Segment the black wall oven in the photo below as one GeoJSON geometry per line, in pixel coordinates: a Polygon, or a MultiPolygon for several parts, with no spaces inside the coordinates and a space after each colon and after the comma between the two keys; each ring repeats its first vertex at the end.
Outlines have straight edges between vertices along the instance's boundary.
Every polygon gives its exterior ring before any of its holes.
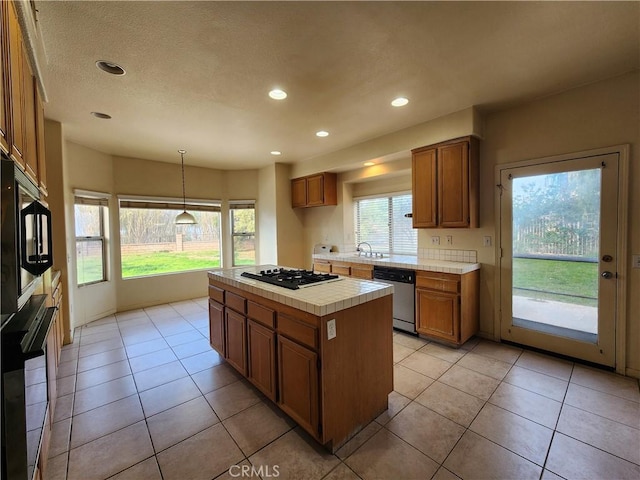
{"type": "Polygon", "coordinates": [[[0,258],[1,316],[0,329],[1,351],[1,478],[9,480],[32,480],[41,444],[49,402],[48,393],[48,381],[56,380],[47,378],[46,342],[55,308],[46,308],[46,295],[35,295],[42,283],[41,275],[52,266],[51,223],[51,214],[44,204],[39,201],[39,188],[2,152],[1,167],[1,247],[0,258]]]}
{"type": "Polygon", "coordinates": [[[47,207],[39,201],[40,195],[37,186],[9,159],[3,153],[1,163],[1,259],[1,286],[2,290],[1,311],[3,324],[24,305],[37,288],[42,274],[52,266],[51,214],[47,207]]]}

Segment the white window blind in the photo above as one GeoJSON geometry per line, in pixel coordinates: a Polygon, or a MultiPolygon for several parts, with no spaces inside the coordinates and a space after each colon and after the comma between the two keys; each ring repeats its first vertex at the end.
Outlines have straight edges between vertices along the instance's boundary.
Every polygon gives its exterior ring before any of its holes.
{"type": "Polygon", "coordinates": [[[412,194],[397,194],[391,196],[355,199],[354,203],[355,225],[355,233],[356,243],[367,242],[372,245],[372,251],[397,254],[417,255],[417,232],[412,226],[412,219],[404,216],[412,211],[412,194]]]}

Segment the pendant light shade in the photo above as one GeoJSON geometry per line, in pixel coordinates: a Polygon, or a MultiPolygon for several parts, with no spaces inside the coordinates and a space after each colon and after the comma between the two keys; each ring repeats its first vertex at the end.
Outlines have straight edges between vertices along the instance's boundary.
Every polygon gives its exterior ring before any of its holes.
{"type": "Polygon", "coordinates": [[[186,211],[186,199],[185,186],[184,163],[184,155],[186,151],[181,149],[177,151],[181,154],[182,178],[183,205],[183,212],[176,216],[175,223],[183,225],[186,224],[198,224],[194,216],[186,211]]]}

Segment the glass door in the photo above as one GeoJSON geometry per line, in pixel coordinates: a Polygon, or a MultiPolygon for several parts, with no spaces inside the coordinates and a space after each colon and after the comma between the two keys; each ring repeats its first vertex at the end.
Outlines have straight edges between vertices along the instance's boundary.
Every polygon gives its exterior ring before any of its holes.
{"type": "Polygon", "coordinates": [[[618,154],[612,154],[501,170],[501,244],[502,256],[500,260],[501,282],[501,335],[503,339],[608,366],[615,365],[615,321],[617,272],[617,196],[618,154]]]}

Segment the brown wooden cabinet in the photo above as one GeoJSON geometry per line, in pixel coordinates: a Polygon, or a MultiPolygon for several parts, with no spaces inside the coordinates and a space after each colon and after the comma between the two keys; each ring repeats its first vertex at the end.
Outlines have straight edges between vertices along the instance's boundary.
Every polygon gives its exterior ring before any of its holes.
{"type": "MultiPolygon", "coordinates": [[[[388,395],[393,389],[392,322],[392,297],[388,295],[328,315],[318,316],[217,280],[217,275],[213,271],[209,275],[210,305],[224,299],[224,331],[227,350],[227,361],[237,369],[243,357],[242,345],[246,345],[246,371],[242,374],[318,441],[333,452],[388,407],[388,395]],[[329,320],[335,322],[337,335],[330,338],[327,332],[329,320]]],[[[210,317],[219,316],[219,310],[210,311],[210,317]]]]}
{"type": "Polygon", "coordinates": [[[247,323],[248,365],[247,378],[272,401],[276,400],[277,385],[276,372],[276,336],[275,331],[262,325],[248,318],[247,323]]]}
{"type": "Polygon", "coordinates": [[[413,209],[412,216],[414,228],[452,228],[479,227],[479,141],[474,137],[464,137],[457,139],[412,150],[412,191],[413,209]]]}
{"type": "Polygon", "coordinates": [[[32,73],[28,55],[14,2],[2,2],[1,10],[2,67],[0,131],[0,146],[25,172],[41,190],[45,195],[47,194],[45,157],[44,152],[44,111],[36,79],[32,73]]]}
{"type": "Polygon", "coordinates": [[[242,315],[234,311],[229,308],[225,308],[225,321],[224,326],[225,332],[225,357],[229,364],[245,376],[247,375],[247,351],[246,318],[242,315]]]}
{"type": "Polygon", "coordinates": [[[209,342],[213,349],[215,349],[220,355],[225,356],[224,343],[224,306],[209,298],[209,342]]]}
{"type": "Polygon", "coordinates": [[[8,2],[0,2],[0,86],[0,147],[5,154],[10,155],[8,135],[8,102],[10,87],[8,83],[10,79],[9,72],[9,68],[7,64],[8,55],[8,51],[7,47],[9,39],[8,32],[7,12],[8,2]]]}
{"type": "Polygon", "coordinates": [[[279,396],[278,405],[301,426],[308,431],[315,432],[316,436],[320,434],[319,413],[318,366],[318,357],[316,353],[283,336],[277,336],[278,348],[279,396]]]}
{"type": "Polygon", "coordinates": [[[337,177],[335,173],[329,173],[325,172],[291,180],[292,204],[292,208],[337,205],[337,177]]]}
{"type": "Polygon", "coordinates": [[[418,333],[459,347],[479,330],[479,274],[477,270],[463,275],[418,271],[416,275],[416,328],[418,333]]]}
{"type": "Polygon", "coordinates": [[[15,161],[23,167],[26,167],[24,156],[25,146],[24,123],[24,82],[23,78],[24,74],[24,51],[22,35],[17,15],[16,8],[13,2],[7,2],[7,13],[8,45],[7,53],[8,57],[7,63],[10,75],[8,105],[10,113],[10,132],[9,136],[10,146],[10,155],[15,161]]]}

